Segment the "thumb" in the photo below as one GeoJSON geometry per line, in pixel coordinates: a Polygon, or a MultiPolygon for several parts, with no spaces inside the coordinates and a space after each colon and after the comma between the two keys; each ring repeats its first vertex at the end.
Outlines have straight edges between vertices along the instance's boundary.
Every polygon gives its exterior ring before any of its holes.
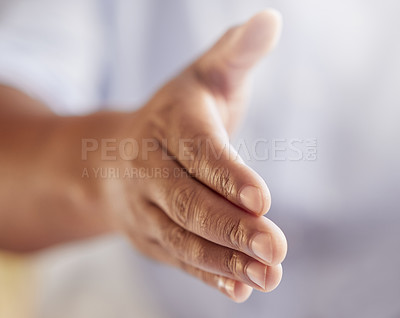
{"type": "Polygon", "coordinates": [[[232,28],[225,33],[216,44],[195,63],[195,68],[201,80],[207,84],[212,90],[223,95],[228,96],[240,85],[241,85],[255,64],[269,52],[272,50],[278,41],[281,31],[281,16],[278,11],[271,9],[267,9],[257,14],[245,23],[239,26],[232,28]]]}

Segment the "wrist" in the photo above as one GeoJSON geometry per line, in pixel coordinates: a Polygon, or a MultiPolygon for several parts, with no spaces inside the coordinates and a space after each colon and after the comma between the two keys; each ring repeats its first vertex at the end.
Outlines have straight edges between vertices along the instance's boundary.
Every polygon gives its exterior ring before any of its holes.
{"type": "MultiPolygon", "coordinates": [[[[123,179],[119,173],[131,165],[131,161],[121,160],[118,151],[118,146],[123,139],[132,137],[136,113],[99,112],[85,117],[66,118],[64,125],[73,131],[69,147],[72,153],[63,157],[71,161],[63,166],[69,166],[64,176],[71,179],[69,192],[82,218],[86,220],[87,227],[94,231],[112,232],[117,231],[121,222],[121,212],[127,208],[126,186],[123,179]]],[[[61,135],[71,135],[63,133],[61,127],[61,135]]]]}

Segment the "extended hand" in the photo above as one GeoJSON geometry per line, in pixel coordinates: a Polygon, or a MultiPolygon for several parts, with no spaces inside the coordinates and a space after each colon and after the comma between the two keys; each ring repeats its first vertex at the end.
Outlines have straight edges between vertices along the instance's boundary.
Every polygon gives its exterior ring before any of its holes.
{"type": "Polygon", "coordinates": [[[146,150],[139,140],[156,140],[156,145],[144,160],[137,158],[132,162],[133,167],[146,169],[148,176],[132,182],[129,193],[131,204],[127,209],[132,222],[125,223],[125,230],[139,249],[152,257],[181,268],[220,290],[236,301],[244,301],[250,294],[253,287],[263,291],[270,291],[278,285],[282,274],[281,263],[286,253],[286,240],[280,229],[269,220],[261,216],[267,212],[270,206],[270,196],[267,186],[257,174],[244,164],[229,145],[228,133],[234,128],[244,109],[248,74],[254,64],[272,48],[277,40],[280,27],[280,17],[273,11],[263,11],[244,25],[230,29],[215,46],[160,90],[134,117],[135,125],[127,135],[135,137],[142,152],[146,150]],[[153,167],[161,168],[162,175],[156,176],[153,167]],[[173,156],[175,160],[166,160],[167,155],[173,156]]]}

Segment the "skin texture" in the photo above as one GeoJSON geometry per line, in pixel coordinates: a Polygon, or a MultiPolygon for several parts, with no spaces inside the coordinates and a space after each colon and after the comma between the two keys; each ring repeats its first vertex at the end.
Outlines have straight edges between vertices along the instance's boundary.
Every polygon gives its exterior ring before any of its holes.
{"type": "Polygon", "coordinates": [[[221,291],[236,302],[246,301],[254,288],[263,291],[271,291],[279,284],[282,274],[281,264],[286,254],[286,241],[282,232],[274,223],[263,216],[270,208],[271,200],[269,191],[263,179],[244,164],[229,145],[229,134],[233,131],[244,112],[250,71],[275,45],[280,33],[280,15],[274,11],[266,10],[258,14],[243,25],[230,29],[212,48],[163,87],[138,111],[131,113],[101,112],[81,117],[60,117],[53,114],[43,105],[20,92],[8,87],[0,87],[0,138],[1,146],[0,169],[0,248],[15,251],[30,252],[56,244],[112,232],[120,232],[128,237],[136,248],[153,259],[178,267],[221,291]],[[122,171],[141,171],[140,175],[127,178],[111,176],[86,175],[83,171],[90,172],[94,169],[118,169],[122,171]],[[128,157],[125,147],[129,149],[136,154],[128,157]],[[128,148],[133,139],[136,148],[128,148]]]}

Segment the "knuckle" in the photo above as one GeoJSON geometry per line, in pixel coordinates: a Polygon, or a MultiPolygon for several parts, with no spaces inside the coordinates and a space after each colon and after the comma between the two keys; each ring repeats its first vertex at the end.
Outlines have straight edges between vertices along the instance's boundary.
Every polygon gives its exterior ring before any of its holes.
{"type": "Polygon", "coordinates": [[[187,261],[195,265],[207,264],[210,263],[211,259],[209,258],[209,254],[206,248],[205,248],[198,240],[196,244],[194,241],[194,243],[190,245],[188,257],[187,261]]]}
{"type": "Polygon", "coordinates": [[[231,250],[227,252],[225,257],[224,259],[223,266],[222,271],[223,269],[224,274],[232,274],[236,277],[239,270],[240,264],[239,266],[240,262],[238,255],[235,251],[231,250]]]}
{"type": "Polygon", "coordinates": [[[187,239],[187,231],[182,228],[178,226],[171,226],[171,227],[165,230],[163,234],[164,234],[162,238],[162,243],[167,250],[174,251],[174,253],[180,260],[184,256],[185,246],[187,239]]]}
{"type": "Polygon", "coordinates": [[[240,249],[244,246],[245,246],[246,236],[247,238],[246,233],[244,225],[241,219],[233,219],[231,218],[226,222],[224,228],[223,226],[223,230],[230,244],[235,248],[239,250],[240,249]]]}
{"type": "Polygon", "coordinates": [[[235,186],[231,170],[220,162],[221,156],[223,156],[226,150],[227,145],[222,145],[212,142],[210,135],[203,133],[199,133],[191,136],[191,146],[186,148],[185,149],[185,157],[189,158],[191,159],[187,161],[189,174],[197,178],[205,179],[207,183],[212,186],[215,190],[226,198],[231,198],[235,186]]]}
{"type": "Polygon", "coordinates": [[[231,197],[233,191],[234,183],[233,183],[230,169],[227,168],[222,166],[217,166],[212,169],[212,170],[210,174],[210,181],[215,187],[216,191],[228,199],[231,197]]]}
{"type": "Polygon", "coordinates": [[[209,212],[205,209],[199,209],[197,213],[196,214],[196,220],[195,220],[199,227],[199,230],[202,234],[210,232],[210,229],[212,229],[213,221],[213,219],[209,212]]]}
{"type": "Polygon", "coordinates": [[[208,160],[207,156],[205,152],[205,144],[210,137],[207,133],[202,132],[198,132],[190,136],[191,146],[187,150],[188,159],[190,157],[189,164],[189,171],[192,175],[197,176],[201,175],[204,170],[208,165],[208,160]]]}
{"type": "Polygon", "coordinates": [[[158,107],[154,110],[155,116],[150,116],[147,122],[147,126],[152,135],[158,139],[158,140],[162,140],[168,138],[170,134],[170,125],[172,124],[165,120],[165,118],[174,118],[175,114],[174,113],[176,107],[174,102],[168,102],[162,105],[162,107],[158,107]]]}
{"type": "Polygon", "coordinates": [[[146,122],[148,128],[151,135],[160,140],[168,139],[171,135],[171,126],[174,126],[179,120],[179,115],[181,112],[181,103],[179,98],[171,98],[172,94],[168,91],[174,88],[172,84],[170,83],[158,92],[159,96],[163,102],[162,103],[158,103],[156,99],[154,103],[150,103],[149,105],[152,109],[153,116],[149,116],[148,120],[146,122]],[[170,120],[166,120],[167,117],[170,120]]]}
{"type": "Polygon", "coordinates": [[[199,204],[196,193],[195,189],[189,186],[179,186],[172,190],[170,197],[171,201],[172,211],[173,217],[179,224],[185,227],[187,226],[190,218],[189,217],[190,213],[194,214],[198,210],[199,204]]]}

